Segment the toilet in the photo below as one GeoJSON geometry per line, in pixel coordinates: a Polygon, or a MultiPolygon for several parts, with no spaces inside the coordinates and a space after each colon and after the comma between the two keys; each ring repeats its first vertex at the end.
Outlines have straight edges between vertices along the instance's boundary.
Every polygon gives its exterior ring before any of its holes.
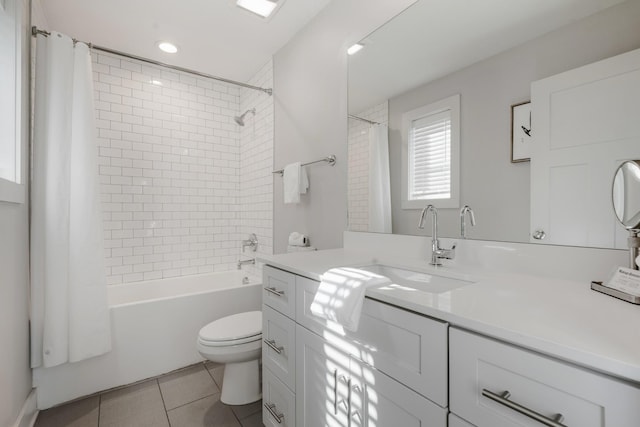
{"type": "Polygon", "coordinates": [[[225,365],[221,397],[223,403],[231,405],[241,405],[250,403],[260,400],[262,396],[260,380],[260,364],[262,344],[262,311],[252,311],[232,315],[218,319],[204,326],[199,332],[197,343],[197,349],[204,358],[225,365]]]}

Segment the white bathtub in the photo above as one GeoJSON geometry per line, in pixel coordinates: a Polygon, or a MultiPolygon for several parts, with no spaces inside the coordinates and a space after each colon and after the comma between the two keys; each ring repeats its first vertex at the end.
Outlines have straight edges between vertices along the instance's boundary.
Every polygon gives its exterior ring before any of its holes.
{"type": "Polygon", "coordinates": [[[112,341],[112,351],[108,354],[77,363],[67,364],[52,368],[38,368],[34,370],[34,385],[37,391],[38,409],[44,409],[89,394],[156,376],[203,360],[196,350],[195,343],[199,329],[209,322],[228,315],[245,311],[261,310],[261,288],[259,279],[249,277],[249,284],[242,284],[246,274],[240,270],[202,275],[198,275],[109,286],[109,303],[111,311],[112,341]]]}

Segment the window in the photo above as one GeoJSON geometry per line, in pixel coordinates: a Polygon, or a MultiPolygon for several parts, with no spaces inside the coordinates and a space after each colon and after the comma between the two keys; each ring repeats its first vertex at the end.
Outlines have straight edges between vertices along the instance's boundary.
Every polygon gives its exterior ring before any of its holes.
{"type": "Polygon", "coordinates": [[[438,208],[457,208],[459,204],[459,161],[460,95],[455,95],[448,98],[408,112],[403,115],[403,146],[404,150],[403,159],[403,198],[402,205],[403,209],[420,209],[431,203],[438,208]]]}
{"type": "Polygon", "coordinates": [[[21,76],[21,35],[22,1],[16,0],[0,0],[0,93],[4,94],[0,98],[0,201],[4,201],[20,203],[24,201],[24,186],[20,184],[22,179],[21,162],[21,99],[22,95],[21,76]]]}

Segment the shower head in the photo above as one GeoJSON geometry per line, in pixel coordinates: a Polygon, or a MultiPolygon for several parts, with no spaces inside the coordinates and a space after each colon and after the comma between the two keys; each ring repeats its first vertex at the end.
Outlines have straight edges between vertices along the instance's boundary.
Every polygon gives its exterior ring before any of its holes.
{"type": "Polygon", "coordinates": [[[241,115],[240,116],[236,116],[234,117],[234,121],[240,126],[244,126],[245,124],[244,120],[245,116],[249,113],[256,114],[256,109],[254,108],[248,110],[241,115]]]}

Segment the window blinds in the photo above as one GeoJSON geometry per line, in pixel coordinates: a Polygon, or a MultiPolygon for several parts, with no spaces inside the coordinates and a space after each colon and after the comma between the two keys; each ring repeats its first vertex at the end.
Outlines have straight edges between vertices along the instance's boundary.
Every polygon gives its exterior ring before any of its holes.
{"type": "Polygon", "coordinates": [[[446,199],[451,197],[451,114],[450,109],[412,121],[410,130],[409,153],[409,200],[434,199],[446,199]]]}

